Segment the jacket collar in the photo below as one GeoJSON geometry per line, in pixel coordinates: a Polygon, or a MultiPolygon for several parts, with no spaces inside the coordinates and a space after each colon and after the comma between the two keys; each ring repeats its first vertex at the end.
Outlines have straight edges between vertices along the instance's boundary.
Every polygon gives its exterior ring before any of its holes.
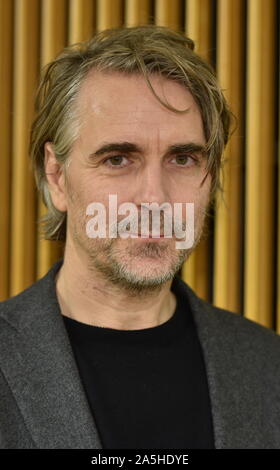
{"type": "Polygon", "coordinates": [[[203,353],[207,376],[213,421],[215,449],[223,449],[266,448],[265,435],[270,442],[270,429],[266,429],[268,418],[263,407],[264,402],[261,387],[260,372],[264,373],[262,362],[262,355],[258,349],[263,339],[264,328],[238,314],[216,307],[198,297],[192,289],[180,279],[176,277],[177,288],[180,295],[187,299],[194,319],[203,353]]]}

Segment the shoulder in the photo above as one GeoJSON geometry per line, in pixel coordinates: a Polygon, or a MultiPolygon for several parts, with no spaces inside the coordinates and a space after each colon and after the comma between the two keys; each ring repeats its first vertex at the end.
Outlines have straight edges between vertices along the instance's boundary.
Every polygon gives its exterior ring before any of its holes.
{"type": "Polygon", "coordinates": [[[32,324],[33,318],[40,316],[44,311],[44,315],[50,309],[57,306],[57,301],[55,289],[55,276],[62,263],[62,259],[53,265],[46,275],[18,294],[4,301],[0,302],[0,322],[16,329],[20,330],[26,326],[32,324]]]}
{"type": "Polygon", "coordinates": [[[272,329],[262,325],[257,322],[245,317],[242,313],[235,313],[231,311],[217,307],[203,300],[202,301],[205,311],[207,311],[214,317],[217,324],[223,329],[230,331],[234,334],[234,339],[240,339],[242,338],[247,340],[251,339],[250,343],[251,345],[264,344],[268,343],[273,344],[278,348],[280,348],[280,336],[272,329]]]}
{"type": "Polygon", "coordinates": [[[280,375],[280,336],[275,331],[247,318],[241,314],[217,307],[202,299],[182,280],[177,280],[179,287],[178,292],[188,303],[190,307],[201,339],[214,349],[220,348],[221,352],[231,354],[233,358],[238,356],[251,361],[251,363],[270,364],[269,368],[275,365],[280,375]]]}

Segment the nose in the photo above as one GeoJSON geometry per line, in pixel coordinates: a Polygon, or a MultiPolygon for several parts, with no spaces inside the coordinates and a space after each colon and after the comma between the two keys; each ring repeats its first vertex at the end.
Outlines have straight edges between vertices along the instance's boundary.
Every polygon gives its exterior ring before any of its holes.
{"type": "Polygon", "coordinates": [[[157,203],[160,205],[166,202],[169,202],[168,185],[167,176],[162,167],[162,163],[158,161],[149,161],[138,175],[137,175],[135,183],[135,192],[134,203],[140,208],[142,203],[157,203]]]}

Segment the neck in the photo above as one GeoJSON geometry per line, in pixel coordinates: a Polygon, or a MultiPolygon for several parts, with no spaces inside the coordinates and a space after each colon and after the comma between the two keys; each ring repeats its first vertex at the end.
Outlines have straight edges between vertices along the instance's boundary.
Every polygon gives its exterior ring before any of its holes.
{"type": "Polygon", "coordinates": [[[63,264],[56,277],[56,291],[62,314],[75,320],[86,324],[122,330],[135,330],[155,327],[167,321],[174,314],[176,307],[176,298],[170,289],[172,281],[167,282],[152,291],[143,292],[139,295],[131,294],[126,290],[109,282],[103,275],[89,267],[86,258],[81,254],[71,250],[71,257],[66,246],[63,264]]]}

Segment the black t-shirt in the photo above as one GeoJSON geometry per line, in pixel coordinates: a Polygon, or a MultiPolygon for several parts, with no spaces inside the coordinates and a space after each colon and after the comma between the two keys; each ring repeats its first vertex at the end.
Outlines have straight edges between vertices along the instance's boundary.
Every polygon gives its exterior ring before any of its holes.
{"type": "Polygon", "coordinates": [[[214,448],[214,440],[211,410],[207,379],[203,355],[191,312],[186,299],[180,297],[175,276],[171,288],[177,298],[177,307],[172,317],[164,323],[155,327],[138,330],[119,330],[88,325],[63,316],[83,384],[100,436],[103,448],[116,449],[203,449],[214,448]]]}

